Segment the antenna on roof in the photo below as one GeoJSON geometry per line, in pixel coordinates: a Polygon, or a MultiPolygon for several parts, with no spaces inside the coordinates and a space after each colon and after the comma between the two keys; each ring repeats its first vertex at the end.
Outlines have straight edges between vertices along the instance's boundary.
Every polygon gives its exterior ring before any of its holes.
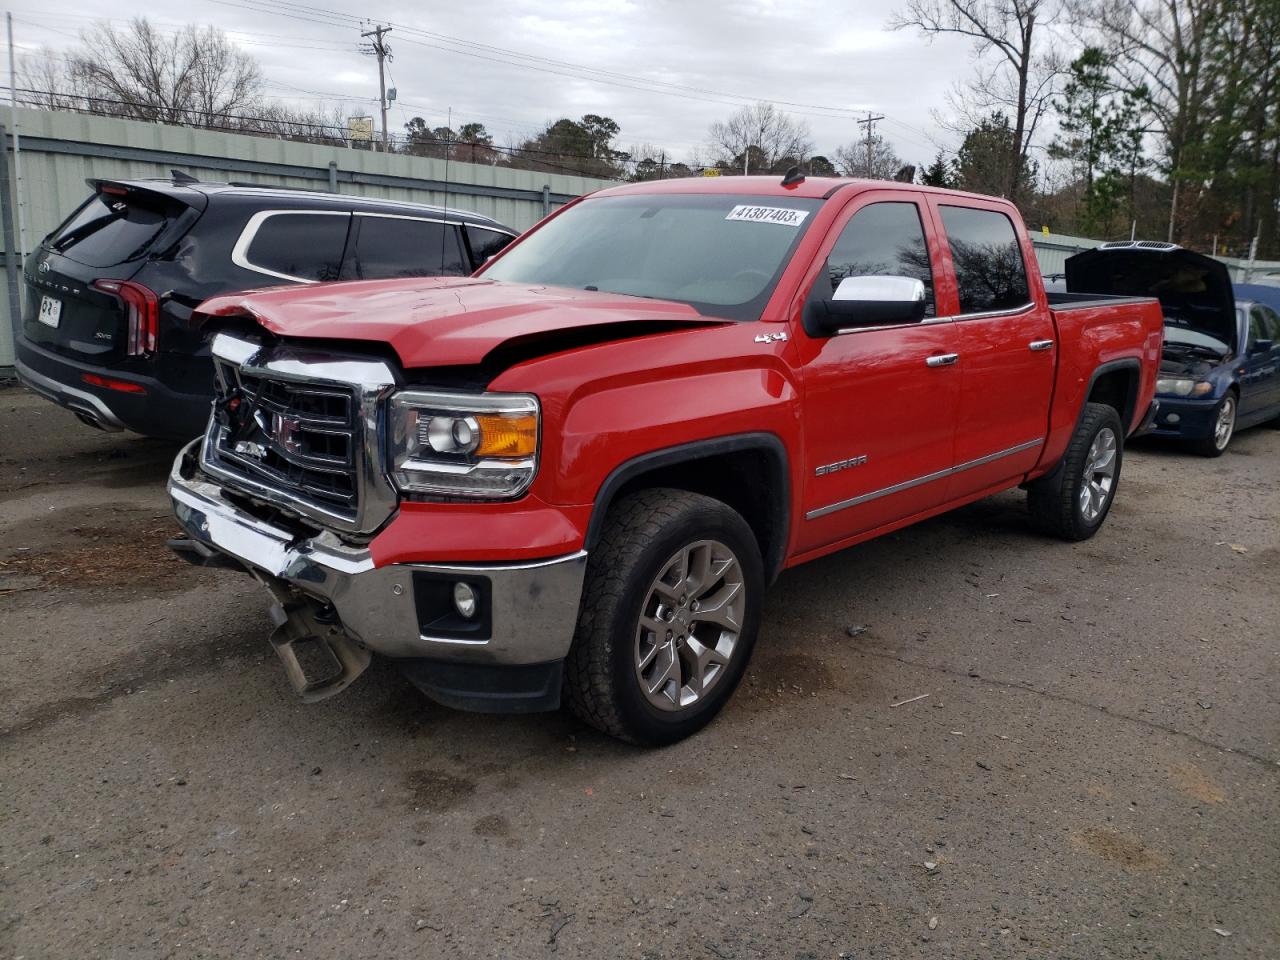
{"type": "Polygon", "coordinates": [[[792,165],[785,173],[781,183],[782,187],[790,187],[806,181],[806,172],[798,165],[792,165]]]}
{"type": "Polygon", "coordinates": [[[187,184],[200,182],[198,178],[180,170],[171,168],[172,181],[176,184],[187,184]]]}

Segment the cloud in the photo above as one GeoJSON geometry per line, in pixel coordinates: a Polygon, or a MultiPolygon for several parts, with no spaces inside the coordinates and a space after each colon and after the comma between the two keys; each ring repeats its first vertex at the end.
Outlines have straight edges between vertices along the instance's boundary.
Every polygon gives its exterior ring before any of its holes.
{"type": "MultiPolygon", "coordinates": [[[[926,43],[909,31],[893,33],[883,27],[896,2],[880,0],[842,7],[805,0],[474,0],[464,4],[416,4],[395,0],[375,7],[325,5],[356,17],[373,16],[402,25],[391,33],[390,85],[399,91],[388,120],[394,130],[416,114],[441,125],[451,108],[455,123],[483,122],[501,143],[520,140],[549,120],[591,112],[611,116],[621,125],[621,145],[650,143],[681,159],[705,144],[708,126],[752,97],[801,104],[786,109],[810,125],[818,152],[828,154],[860,134],[853,115],[871,109],[889,118],[877,129],[905,159],[922,163],[934,154],[933,139],[947,139],[930,117],[955,79],[968,75],[970,50],[963,40],[926,43]],[[504,48],[542,60],[516,58],[490,47],[504,48]],[[489,47],[459,45],[442,35],[489,47]],[[590,75],[565,63],[600,71],[590,75]]],[[[358,24],[294,6],[292,17],[266,11],[266,0],[233,0],[182,7],[183,13],[154,14],[155,5],[135,0],[49,0],[38,13],[16,13],[14,30],[23,44],[69,47],[76,32],[97,18],[143,16],[174,28],[186,18],[225,29],[260,61],[273,94],[313,108],[339,102],[347,113],[367,113],[376,105],[377,79],[373,61],[357,52],[358,24]]]]}

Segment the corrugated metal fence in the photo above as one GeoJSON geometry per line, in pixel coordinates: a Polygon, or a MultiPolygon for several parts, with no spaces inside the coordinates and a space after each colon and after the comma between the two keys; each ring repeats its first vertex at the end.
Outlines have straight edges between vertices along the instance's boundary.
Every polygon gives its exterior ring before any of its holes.
{"type": "MultiPolygon", "coordinates": [[[[248,182],[441,205],[447,201],[444,160],[387,154],[71,113],[18,109],[22,173],[21,198],[26,253],[86,198],[85,179],[167,177],[174,168],[203,180],[248,182]]],[[[451,161],[448,166],[447,200],[450,207],[472,210],[523,231],[551,209],[585,193],[610,185],[612,181],[451,161]]],[[[21,258],[9,258],[9,251],[18,249],[17,216],[12,216],[12,234],[5,230],[6,269],[0,278],[0,373],[13,366],[13,354],[9,278],[21,258]]],[[[8,165],[1,197],[6,229],[10,226],[13,157],[10,110],[0,110],[8,165]]]]}

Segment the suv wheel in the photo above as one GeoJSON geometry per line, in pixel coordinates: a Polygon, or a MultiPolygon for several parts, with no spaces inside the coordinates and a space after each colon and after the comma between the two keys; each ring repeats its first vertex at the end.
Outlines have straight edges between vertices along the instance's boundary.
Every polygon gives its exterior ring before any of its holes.
{"type": "Polygon", "coordinates": [[[641,745],[660,745],[688,737],[710,721],[730,697],[744,673],[758,629],[764,582],[762,558],[752,531],[739,514],[718,500],[680,490],[654,489],[630,495],[611,508],[600,542],[589,558],[584,594],[573,644],[565,666],[569,707],[579,718],[606,733],[641,745]]]}
{"type": "Polygon", "coordinates": [[[1123,428],[1117,411],[1107,404],[1087,403],[1060,465],[1051,474],[1033,481],[1028,488],[1028,505],[1033,525],[1044,532],[1071,541],[1089,539],[1100,529],[1112,504],[1118,484],[1123,456],[1123,428]]]}

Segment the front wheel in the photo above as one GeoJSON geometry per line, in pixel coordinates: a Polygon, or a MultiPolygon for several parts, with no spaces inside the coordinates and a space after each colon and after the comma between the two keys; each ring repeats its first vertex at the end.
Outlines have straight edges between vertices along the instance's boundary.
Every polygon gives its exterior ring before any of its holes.
{"type": "Polygon", "coordinates": [[[1193,450],[1203,456],[1210,457],[1220,457],[1226,450],[1234,434],[1237,411],[1237,402],[1235,393],[1228,392],[1215,410],[1213,431],[1208,437],[1195,441],[1192,445],[1193,450]]]}
{"type": "Polygon", "coordinates": [[[1123,429],[1118,412],[1108,404],[1087,403],[1062,461],[1053,472],[1032,482],[1028,488],[1028,505],[1033,525],[1042,531],[1066,540],[1079,541],[1092,537],[1104,522],[1115,496],[1123,457],[1123,429]]]}
{"type": "Polygon", "coordinates": [[[615,737],[643,745],[661,745],[687,737],[708,723],[729,699],[744,673],[758,629],[764,580],[760,551],[750,527],[736,511],[714,499],[680,490],[652,489],[630,495],[611,508],[598,546],[591,554],[575,638],[566,663],[565,683],[570,709],[583,721],[615,737]]]}

